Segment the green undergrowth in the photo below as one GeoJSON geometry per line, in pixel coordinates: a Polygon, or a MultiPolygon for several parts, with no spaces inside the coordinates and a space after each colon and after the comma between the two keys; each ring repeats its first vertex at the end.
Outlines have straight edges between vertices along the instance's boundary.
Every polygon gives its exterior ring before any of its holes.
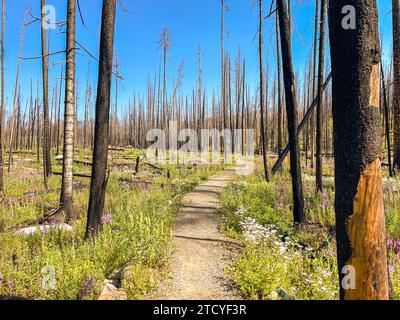
{"type": "MultiPolygon", "coordinates": [[[[165,265],[169,257],[170,249],[172,217],[177,211],[180,196],[189,191],[209,176],[222,169],[222,166],[163,166],[162,174],[144,168],[133,178],[131,167],[112,169],[106,196],[106,205],[103,217],[103,229],[96,241],[83,241],[86,223],[86,213],[89,194],[88,185],[90,179],[75,179],[76,184],[84,186],[75,189],[74,198],[74,210],[79,218],[71,224],[73,228],[71,232],[56,230],[46,234],[37,233],[29,236],[14,235],[14,231],[20,226],[27,225],[38,217],[42,216],[45,210],[58,205],[60,177],[54,176],[49,180],[48,190],[44,189],[40,169],[35,168],[36,164],[30,161],[16,164],[6,179],[6,199],[0,208],[0,298],[47,299],[96,299],[100,293],[104,280],[114,271],[130,263],[130,275],[123,282],[123,287],[127,290],[129,298],[136,299],[151,289],[154,284],[154,274],[165,265]],[[134,179],[144,183],[131,183],[128,179],[134,179]],[[165,174],[169,170],[170,178],[165,174]],[[28,170],[31,174],[26,178],[28,170]]],[[[77,165],[73,170],[90,172],[90,168],[77,165]]],[[[87,157],[87,153],[78,152],[78,156],[87,157]]],[[[113,155],[117,162],[117,155],[113,155]]]]}
{"type": "MultiPolygon", "coordinates": [[[[242,240],[245,245],[239,258],[228,270],[228,274],[245,299],[275,299],[326,300],[338,299],[338,278],[336,260],[336,245],[333,230],[335,221],[334,212],[334,201],[333,174],[328,167],[325,171],[324,182],[325,190],[323,194],[315,195],[315,184],[310,169],[306,169],[303,178],[303,186],[307,224],[301,228],[293,228],[291,181],[289,171],[284,169],[268,182],[264,182],[260,168],[250,176],[242,178],[233,185],[225,189],[221,197],[224,220],[223,229],[229,236],[242,240]]],[[[390,251],[390,270],[395,297],[400,299],[400,264],[398,259],[400,247],[399,219],[400,215],[398,205],[397,181],[388,181],[384,178],[386,218],[388,239],[393,242],[390,251]]]]}

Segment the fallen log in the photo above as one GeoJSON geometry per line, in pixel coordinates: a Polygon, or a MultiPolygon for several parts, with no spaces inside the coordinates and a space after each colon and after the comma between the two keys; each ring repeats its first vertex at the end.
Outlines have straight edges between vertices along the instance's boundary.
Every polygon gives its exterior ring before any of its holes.
{"type": "MultiPolygon", "coordinates": [[[[91,175],[86,174],[82,173],[73,173],[74,178],[75,177],[84,178],[91,178],[91,175]]],[[[63,176],[62,175],[64,174],[61,172],[54,172],[53,170],[53,175],[63,176]]]]}
{"type": "Polygon", "coordinates": [[[76,164],[81,164],[85,166],[90,166],[94,165],[90,162],[79,160],[74,160],[73,162],[76,164]]]}
{"type": "Polygon", "coordinates": [[[13,233],[16,235],[30,235],[34,234],[38,232],[43,233],[41,234],[47,233],[53,230],[57,230],[68,231],[68,232],[72,231],[72,227],[69,225],[64,223],[62,224],[46,225],[34,226],[23,228],[18,230],[13,233]]]}

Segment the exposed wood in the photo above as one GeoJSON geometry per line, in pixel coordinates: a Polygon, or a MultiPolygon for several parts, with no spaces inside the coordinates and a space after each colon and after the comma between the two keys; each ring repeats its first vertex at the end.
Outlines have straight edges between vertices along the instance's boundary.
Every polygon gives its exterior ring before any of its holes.
{"type": "Polygon", "coordinates": [[[389,296],[389,282],[385,227],[385,217],[382,184],[381,161],[381,132],[379,102],[379,66],[381,59],[376,0],[356,0],[352,2],[357,13],[357,28],[350,32],[342,27],[342,8],[349,3],[345,0],[329,1],[329,17],[332,71],[333,79],[332,84],[335,166],[335,201],[337,252],[341,299],[354,300],[387,300],[389,296]],[[355,281],[355,286],[344,286],[346,273],[344,267],[353,270],[351,275],[355,281]]]}

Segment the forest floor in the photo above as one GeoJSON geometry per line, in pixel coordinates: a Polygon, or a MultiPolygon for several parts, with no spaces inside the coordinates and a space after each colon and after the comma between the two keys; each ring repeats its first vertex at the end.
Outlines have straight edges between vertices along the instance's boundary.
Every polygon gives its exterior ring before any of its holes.
{"type": "Polygon", "coordinates": [[[217,174],[184,196],[181,207],[173,223],[174,247],[170,269],[170,275],[167,279],[161,280],[156,291],[145,297],[146,299],[173,300],[211,300],[234,299],[239,295],[224,272],[238,254],[239,242],[231,240],[220,232],[222,216],[218,210],[220,206],[220,196],[223,189],[229,185],[236,179],[234,167],[217,174]]]}
{"type": "MultiPolygon", "coordinates": [[[[118,288],[123,289],[128,299],[138,299],[152,290],[160,273],[164,273],[165,266],[169,264],[172,239],[171,229],[173,220],[179,209],[182,197],[212,176],[223,169],[224,165],[160,165],[158,170],[141,162],[139,173],[133,173],[136,158],[142,153],[130,148],[120,148],[112,151],[111,171],[107,190],[105,208],[102,220],[103,229],[96,241],[84,241],[90,180],[85,177],[90,175],[91,153],[86,150],[75,150],[74,174],[80,174],[74,180],[74,210],[78,219],[71,221],[68,230],[57,229],[25,235],[15,232],[22,228],[35,226],[37,219],[43,217],[44,213],[58,206],[61,175],[54,174],[49,180],[47,189],[43,186],[42,164],[37,162],[35,152],[23,150],[14,153],[10,173],[5,172],[6,197],[0,206],[0,300],[16,298],[25,299],[97,300],[103,290],[104,281],[112,276],[116,271],[123,270],[118,288]]],[[[54,161],[57,154],[53,152],[53,172],[61,172],[61,161],[54,161]]]]}
{"type": "MultiPolygon", "coordinates": [[[[117,288],[123,290],[126,299],[268,299],[325,300],[338,299],[335,232],[334,191],[334,168],[332,159],[324,159],[323,174],[324,193],[316,195],[314,170],[302,159],[304,201],[307,223],[300,229],[293,229],[291,181],[288,158],[284,163],[282,170],[266,182],[263,175],[262,157],[256,157],[255,169],[248,175],[241,168],[218,165],[161,165],[159,170],[143,163],[138,173],[133,174],[135,160],[141,153],[128,147],[112,151],[111,171],[102,221],[104,229],[95,241],[84,241],[89,185],[91,154],[86,150],[76,150],[74,172],[81,175],[74,178],[74,209],[78,219],[70,223],[69,230],[54,230],[22,236],[14,231],[31,226],[49,210],[58,206],[61,177],[55,174],[49,179],[47,190],[43,185],[42,164],[36,161],[36,153],[24,150],[13,154],[14,161],[9,173],[5,172],[6,197],[0,206],[0,298],[84,300],[98,299],[103,290],[105,281],[122,269],[117,288]]],[[[390,273],[396,300],[400,298],[400,178],[388,178],[388,172],[384,167],[383,176],[390,273]]],[[[61,172],[61,162],[56,160],[54,151],[53,172],[61,172]]],[[[276,155],[270,155],[269,166],[276,160],[276,155]]]]}

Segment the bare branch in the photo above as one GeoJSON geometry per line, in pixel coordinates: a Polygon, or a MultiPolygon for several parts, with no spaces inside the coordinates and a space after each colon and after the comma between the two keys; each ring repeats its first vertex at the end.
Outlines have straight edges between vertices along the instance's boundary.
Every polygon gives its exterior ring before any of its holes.
{"type": "MultiPolygon", "coordinates": [[[[79,42],[76,40],[75,39],[75,43],[81,47],[88,55],[96,61],[99,62],[98,58],[96,57],[87,49],[79,42]]],[[[113,71],[112,74],[121,80],[125,80],[124,79],[120,74],[118,74],[113,71]]]]}

